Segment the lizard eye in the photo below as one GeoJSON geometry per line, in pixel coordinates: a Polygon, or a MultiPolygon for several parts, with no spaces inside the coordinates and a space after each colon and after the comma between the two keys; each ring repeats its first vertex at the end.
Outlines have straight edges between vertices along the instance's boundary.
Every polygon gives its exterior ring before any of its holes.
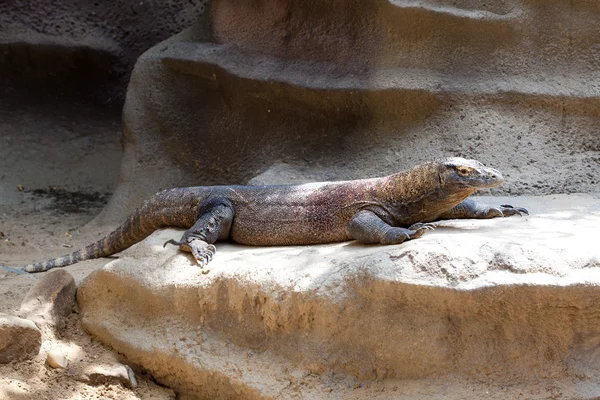
{"type": "Polygon", "coordinates": [[[468,175],[472,172],[472,168],[464,166],[458,166],[457,165],[456,170],[459,175],[464,176],[468,175]]]}

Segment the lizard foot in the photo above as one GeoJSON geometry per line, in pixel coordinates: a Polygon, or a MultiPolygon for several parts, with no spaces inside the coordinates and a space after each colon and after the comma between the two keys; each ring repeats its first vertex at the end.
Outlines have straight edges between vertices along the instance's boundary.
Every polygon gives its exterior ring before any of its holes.
{"type": "Polygon", "coordinates": [[[418,237],[419,237],[426,231],[435,229],[435,225],[428,223],[424,223],[420,222],[412,225],[407,229],[414,231],[418,233],[420,233],[418,237]]]}
{"type": "Polygon", "coordinates": [[[384,237],[380,242],[382,244],[399,244],[405,241],[419,238],[427,231],[435,229],[432,224],[424,223],[415,223],[408,228],[396,227],[389,230],[384,237]]]}
{"type": "Polygon", "coordinates": [[[168,244],[179,245],[180,250],[192,253],[196,261],[199,265],[201,269],[208,264],[212,259],[216,251],[216,247],[214,245],[206,243],[206,242],[198,238],[192,237],[185,237],[180,241],[176,241],[172,239],[166,242],[163,247],[168,244]]]}
{"type": "Polygon", "coordinates": [[[518,215],[522,216],[525,215],[529,215],[529,213],[527,209],[520,207],[513,207],[512,205],[504,204],[499,207],[499,208],[503,215],[505,217],[513,215],[518,215]]]}

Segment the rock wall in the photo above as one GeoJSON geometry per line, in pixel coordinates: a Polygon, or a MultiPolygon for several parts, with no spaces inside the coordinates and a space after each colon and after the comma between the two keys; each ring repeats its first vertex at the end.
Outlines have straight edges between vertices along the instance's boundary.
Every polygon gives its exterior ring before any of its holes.
{"type": "Polygon", "coordinates": [[[347,179],[392,173],[433,157],[453,155],[479,159],[504,171],[508,184],[494,193],[535,194],[597,191],[600,180],[600,19],[600,3],[592,1],[507,0],[492,2],[473,0],[384,1],[312,0],[299,3],[289,0],[159,2],[122,0],[108,4],[84,0],[71,0],[57,4],[11,0],[0,3],[0,105],[16,93],[30,104],[41,94],[66,97],[70,101],[120,105],[133,63],[144,50],[184,28],[191,27],[146,51],[140,58],[131,79],[124,111],[124,156],[119,186],[100,222],[115,223],[151,194],[165,187],[245,182],[263,172],[281,182],[322,179],[347,179]]]}
{"type": "Polygon", "coordinates": [[[246,182],[279,161],[291,174],[279,174],[283,181],[298,180],[300,174],[320,179],[348,179],[392,173],[437,156],[460,156],[479,159],[504,171],[508,183],[496,193],[535,194],[597,191],[600,175],[600,47],[595,39],[600,36],[600,3],[537,0],[492,2],[472,1],[314,1],[266,0],[241,3],[229,0],[214,0],[197,25],[153,47],[139,59],[131,79],[124,111],[124,156],[119,187],[100,221],[109,222],[121,219],[147,196],[165,187],[246,182]]]}
{"type": "Polygon", "coordinates": [[[147,0],[143,1],[122,0],[107,2],[92,0],[70,0],[58,2],[9,0],[0,2],[0,82],[5,88],[0,98],[9,91],[19,92],[26,90],[32,98],[40,94],[61,97],[66,95],[93,100],[100,104],[111,103],[121,106],[129,76],[137,57],[151,46],[190,25],[204,12],[206,0],[192,0],[184,2],[147,0]]]}

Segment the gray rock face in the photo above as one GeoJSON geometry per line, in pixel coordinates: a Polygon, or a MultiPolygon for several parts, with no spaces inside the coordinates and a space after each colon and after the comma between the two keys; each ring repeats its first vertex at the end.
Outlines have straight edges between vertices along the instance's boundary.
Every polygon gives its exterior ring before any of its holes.
{"type": "Polygon", "coordinates": [[[327,170],[334,180],[384,175],[439,156],[465,156],[499,168],[510,179],[497,193],[536,194],[595,191],[600,180],[600,67],[600,48],[589,38],[599,37],[600,2],[575,2],[504,1],[498,2],[432,0],[428,1],[270,1],[243,3],[230,0],[214,0],[208,12],[191,28],[150,49],[141,56],[132,75],[123,115],[125,152],[119,186],[101,221],[118,222],[146,197],[165,187],[243,183],[279,160],[289,164],[306,163],[317,171],[327,170]]]}
{"type": "Polygon", "coordinates": [[[584,398],[600,389],[597,358],[600,251],[593,238],[600,223],[600,196],[562,195],[544,197],[486,198],[487,203],[510,203],[528,207],[532,216],[490,220],[462,220],[439,222],[435,231],[398,246],[363,246],[352,242],[316,246],[254,247],[220,244],[206,275],[195,265],[190,256],[161,245],[169,238],[179,238],[181,231],[163,230],[123,253],[120,259],[89,275],[77,292],[85,329],[172,388],[212,398],[286,398],[299,390],[309,398],[391,398],[360,381],[392,382],[420,394],[406,398],[434,398],[447,390],[458,398],[480,398],[485,390],[509,398],[532,395],[549,384],[560,386],[564,397],[584,398]]]}
{"type": "Polygon", "coordinates": [[[4,364],[13,361],[20,361],[32,358],[38,354],[41,346],[42,337],[41,332],[32,321],[9,315],[0,313],[0,363],[4,364]]]}
{"type": "Polygon", "coordinates": [[[66,0],[59,4],[42,1],[23,1],[8,0],[0,3],[0,81],[6,89],[13,87],[60,95],[71,94],[86,98],[91,98],[101,103],[121,103],[130,72],[137,57],[149,47],[188,26],[205,10],[205,0],[192,0],[184,3],[173,1],[135,1],[121,0],[109,3],[89,0],[66,0]]]}

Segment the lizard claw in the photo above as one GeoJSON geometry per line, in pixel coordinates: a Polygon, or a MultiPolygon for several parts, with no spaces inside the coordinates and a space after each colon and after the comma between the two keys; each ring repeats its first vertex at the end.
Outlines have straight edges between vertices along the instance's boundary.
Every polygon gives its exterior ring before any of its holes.
{"type": "Polygon", "coordinates": [[[412,225],[407,229],[415,231],[421,231],[423,232],[429,230],[434,230],[435,228],[435,226],[429,223],[423,223],[419,222],[412,225]]]}
{"type": "Polygon", "coordinates": [[[412,239],[420,238],[426,231],[434,229],[433,225],[426,223],[416,223],[407,228],[397,227],[392,229],[388,231],[384,239],[379,243],[384,244],[399,244],[412,239]]]}
{"type": "Polygon", "coordinates": [[[216,251],[216,247],[212,244],[208,244],[202,240],[193,238],[189,240],[188,246],[197,263],[199,264],[200,268],[204,268],[213,258],[216,251]]]}
{"type": "Polygon", "coordinates": [[[176,241],[171,239],[164,243],[163,248],[168,244],[171,244],[179,246],[180,250],[192,253],[193,257],[201,268],[203,268],[212,260],[216,250],[215,246],[207,243],[203,240],[196,237],[188,236],[184,236],[181,241],[176,241]]]}
{"type": "Polygon", "coordinates": [[[529,213],[527,209],[520,207],[515,207],[511,205],[505,204],[504,204],[499,207],[502,212],[503,216],[519,215],[521,216],[525,215],[529,215],[529,213]]]}

